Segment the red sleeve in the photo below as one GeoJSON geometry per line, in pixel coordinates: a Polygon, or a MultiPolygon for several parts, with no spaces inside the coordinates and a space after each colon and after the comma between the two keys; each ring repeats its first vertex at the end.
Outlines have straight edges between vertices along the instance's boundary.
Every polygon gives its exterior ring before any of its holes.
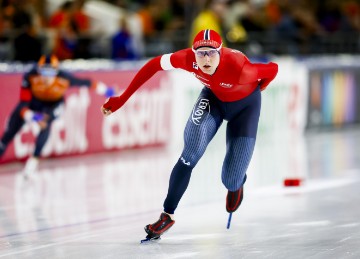
{"type": "Polygon", "coordinates": [[[269,84],[276,76],[278,72],[278,65],[275,63],[271,62],[268,64],[257,64],[258,73],[258,77],[260,80],[260,87],[261,91],[265,90],[265,89],[269,84]]]}
{"type": "Polygon", "coordinates": [[[268,85],[275,77],[277,75],[278,69],[278,65],[275,63],[271,62],[267,64],[263,64],[246,62],[245,63],[242,69],[241,77],[246,80],[247,84],[255,81],[259,81],[261,91],[265,89],[268,85]]]}
{"type": "Polygon", "coordinates": [[[21,88],[20,93],[20,101],[27,102],[29,102],[32,98],[32,94],[30,89],[28,88],[21,88]]]}
{"type": "Polygon", "coordinates": [[[250,66],[255,66],[255,71],[257,71],[257,80],[259,80],[260,90],[263,91],[276,76],[278,72],[278,65],[275,63],[271,62],[267,64],[254,64],[248,63],[252,65],[250,66]]]}
{"type": "Polygon", "coordinates": [[[143,66],[138,72],[133,79],[130,84],[124,92],[119,96],[114,97],[110,97],[109,100],[102,106],[106,109],[108,109],[114,112],[125,104],[126,101],[130,98],[133,93],[137,90],[149,79],[157,72],[162,70],[160,63],[161,56],[159,56],[152,59],[143,66]]]}

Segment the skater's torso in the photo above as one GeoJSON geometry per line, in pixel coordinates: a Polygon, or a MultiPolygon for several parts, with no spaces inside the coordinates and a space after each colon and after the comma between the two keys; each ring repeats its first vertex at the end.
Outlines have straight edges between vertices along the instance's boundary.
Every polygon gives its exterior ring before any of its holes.
{"type": "Polygon", "coordinates": [[[64,97],[65,93],[69,87],[70,82],[66,78],[56,77],[49,80],[39,75],[33,75],[29,77],[29,82],[31,90],[31,92],[35,98],[39,100],[48,102],[51,101],[58,101],[62,99],[64,97]]]}
{"type": "Polygon", "coordinates": [[[172,67],[183,69],[191,73],[204,85],[213,91],[213,92],[221,101],[230,102],[240,100],[251,94],[257,87],[259,82],[252,73],[256,73],[256,71],[244,71],[243,68],[245,63],[249,61],[247,57],[241,52],[237,50],[226,48],[220,49],[220,63],[213,75],[209,75],[202,72],[197,63],[193,51],[189,48],[170,54],[170,62],[172,67]]]}
{"type": "Polygon", "coordinates": [[[77,85],[78,86],[84,86],[91,87],[91,81],[86,79],[79,79],[72,76],[71,74],[60,71],[56,76],[52,77],[45,77],[41,75],[37,72],[36,68],[33,68],[32,70],[24,75],[23,81],[21,87],[20,99],[23,101],[29,101],[34,98],[40,101],[49,103],[54,102],[58,102],[63,100],[65,94],[69,87],[77,85]]]}

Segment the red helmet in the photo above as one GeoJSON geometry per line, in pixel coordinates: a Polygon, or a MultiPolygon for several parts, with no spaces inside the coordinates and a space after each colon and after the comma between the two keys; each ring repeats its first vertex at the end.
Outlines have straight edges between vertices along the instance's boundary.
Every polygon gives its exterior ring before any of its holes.
{"type": "Polygon", "coordinates": [[[214,48],[219,50],[222,46],[222,39],[220,35],[215,31],[210,29],[206,29],[201,31],[195,36],[192,47],[194,51],[195,50],[201,47],[209,47],[214,48]]]}

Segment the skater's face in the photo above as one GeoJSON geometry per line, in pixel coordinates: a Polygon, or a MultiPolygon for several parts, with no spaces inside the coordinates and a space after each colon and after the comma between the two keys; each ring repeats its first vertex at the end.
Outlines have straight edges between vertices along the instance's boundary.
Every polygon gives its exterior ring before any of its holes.
{"type": "Polygon", "coordinates": [[[218,50],[213,48],[206,47],[202,47],[195,50],[195,58],[198,65],[202,72],[203,72],[210,75],[214,74],[219,64],[220,60],[220,54],[218,50]]]}

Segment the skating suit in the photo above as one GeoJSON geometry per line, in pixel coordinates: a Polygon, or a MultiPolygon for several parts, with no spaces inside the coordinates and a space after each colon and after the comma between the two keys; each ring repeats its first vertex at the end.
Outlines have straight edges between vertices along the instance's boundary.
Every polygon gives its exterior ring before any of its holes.
{"type": "Polygon", "coordinates": [[[103,107],[114,111],[121,107],[136,90],[153,75],[158,71],[180,68],[193,74],[204,86],[196,102],[187,122],[184,132],[184,147],[180,157],[173,169],[170,177],[168,193],[164,203],[164,211],[168,213],[173,214],[190,181],[191,172],[205,152],[207,146],[222,124],[224,120],[228,122],[226,132],[226,152],[223,164],[221,176],[222,182],[229,191],[236,191],[246,182],[246,172],[254,150],[261,105],[261,93],[277,75],[278,67],[276,63],[262,64],[252,64],[245,55],[239,51],[227,48],[223,48],[220,53],[220,62],[213,76],[203,73],[196,62],[195,55],[191,49],[186,49],[170,54],[163,55],[150,60],[137,74],[129,86],[121,96],[112,98],[103,107]]]}
{"type": "Polygon", "coordinates": [[[121,107],[138,88],[158,71],[175,69],[177,68],[185,70],[193,74],[206,87],[210,89],[218,99],[224,102],[233,102],[244,98],[249,95],[259,86],[263,91],[275,77],[277,73],[278,67],[276,63],[260,64],[252,64],[245,55],[240,51],[228,48],[222,48],[220,51],[220,62],[216,71],[213,75],[209,75],[202,72],[195,60],[195,53],[189,48],[177,52],[156,57],[151,60],[141,68],[128,87],[121,96],[111,98],[103,107],[114,111],[121,107]]]}

